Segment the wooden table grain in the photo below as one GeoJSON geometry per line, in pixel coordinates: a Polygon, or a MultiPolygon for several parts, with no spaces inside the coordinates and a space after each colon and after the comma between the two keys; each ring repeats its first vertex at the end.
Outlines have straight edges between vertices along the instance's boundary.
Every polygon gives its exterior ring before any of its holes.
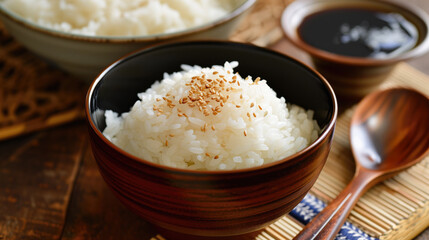
{"type": "MultiPolygon", "coordinates": [[[[65,239],[69,240],[92,239],[106,240],[111,239],[149,239],[157,233],[153,227],[128,210],[116,199],[103,181],[99,173],[90,149],[84,120],[9,140],[0,142],[0,240],[35,239],[65,239]]],[[[309,58],[284,39],[270,47],[307,62],[309,58]]],[[[409,62],[412,66],[429,75],[429,53],[409,62]]],[[[420,6],[424,9],[429,10],[429,0],[407,0],[420,6]]],[[[415,240],[429,240],[429,228],[418,236],[415,240]]]]}

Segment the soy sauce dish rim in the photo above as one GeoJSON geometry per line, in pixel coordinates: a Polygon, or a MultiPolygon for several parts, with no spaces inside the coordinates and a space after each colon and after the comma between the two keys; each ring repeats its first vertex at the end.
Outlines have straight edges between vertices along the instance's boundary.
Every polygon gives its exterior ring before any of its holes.
{"type": "Polygon", "coordinates": [[[281,26],[285,37],[299,48],[314,57],[328,61],[351,65],[366,66],[374,66],[387,65],[395,63],[420,56],[429,51],[429,14],[416,6],[404,3],[397,0],[343,0],[302,0],[295,1],[288,5],[284,10],[281,17],[281,26]],[[419,40],[416,46],[397,56],[384,58],[357,57],[342,55],[326,51],[313,46],[307,43],[299,37],[298,29],[305,18],[316,13],[341,7],[354,8],[369,8],[384,9],[388,10],[395,9],[398,14],[412,16],[421,24],[417,25],[415,21],[411,21],[419,30],[419,40]]]}
{"type": "Polygon", "coordinates": [[[85,100],[85,115],[87,124],[91,131],[105,144],[119,154],[140,164],[170,172],[191,174],[196,175],[221,175],[247,173],[272,168],[290,161],[295,158],[301,155],[305,155],[312,151],[314,151],[325,141],[329,141],[328,137],[331,132],[334,132],[338,116],[338,102],[334,90],[327,80],[317,71],[305,63],[297,59],[277,51],[261,47],[248,43],[235,42],[226,40],[187,40],[168,43],[157,43],[132,52],[122,57],[104,69],[95,79],[90,85],[87,92],[85,100]],[[199,44],[230,45],[235,46],[239,45],[242,47],[248,48],[253,51],[260,51],[291,60],[316,76],[327,90],[332,101],[332,112],[326,125],[322,128],[320,133],[316,140],[300,151],[285,158],[258,166],[253,167],[229,170],[196,170],[172,167],[149,161],[134,155],[121,148],[106,138],[93,121],[91,110],[95,110],[90,107],[93,97],[93,93],[102,81],[104,76],[112,69],[130,59],[146,52],[155,51],[159,49],[168,48],[188,44],[199,44]]]}

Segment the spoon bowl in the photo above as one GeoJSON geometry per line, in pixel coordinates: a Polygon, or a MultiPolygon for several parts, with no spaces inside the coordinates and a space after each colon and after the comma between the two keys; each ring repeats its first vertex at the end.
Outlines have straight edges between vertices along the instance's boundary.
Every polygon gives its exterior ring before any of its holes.
{"type": "Polygon", "coordinates": [[[388,171],[394,173],[412,165],[418,162],[428,149],[429,143],[428,131],[424,131],[429,128],[429,102],[427,97],[413,90],[401,88],[395,88],[371,95],[359,104],[352,119],[350,138],[353,151],[356,162],[366,168],[379,171],[388,171]]]}
{"type": "Polygon", "coordinates": [[[405,88],[392,88],[375,92],[369,95],[359,103],[352,117],[350,131],[350,141],[356,165],[355,175],[352,180],[341,193],[298,234],[294,239],[334,239],[347,217],[358,200],[369,188],[382,181],[419,162],[429,151],[429,101],[428,97],[414,90],[405,88]]]}

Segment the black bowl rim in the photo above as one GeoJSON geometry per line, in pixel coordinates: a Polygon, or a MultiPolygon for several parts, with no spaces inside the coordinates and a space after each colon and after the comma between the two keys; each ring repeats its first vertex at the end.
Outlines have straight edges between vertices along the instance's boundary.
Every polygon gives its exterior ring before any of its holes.
{"type": "Polygon", "coordinates": [[[249,9],[255,4],[257,0],[246,0],[232,11],[228,13],[224,16],[204,24],[182,30],[169,33],[161,33],[149,35],[123,36],[93,36],[82,34],[70,33],[49,28],[30,21],[5,8],[5,7],[0,4],[0,14],[19,25],[30,30],[53,37],[58,37],[62,39],[83,41],[86,42],[119,43],[151,42],[189,36],[196,33],[203,32],[221,25],[238,17],[249,9]]]}
{"type": "Polygon", "coordinates": [[[86,119],[89,126],[96,135],[100,139],[108,146],[127,158],[139,163],[148,165],[152,167],[161,169],[172,172],[194,174],[208,174],[215,175],[243,173],[266,169],[280,165],[287,162],[291,161],[301,155],[304,155],[314,150],[326,140],[331,132],[334,133],[338,112],[338,103],[333,89],[325,78],[318,72],[304,63],[292,57],[276,51],[258,46],[248,43],[243,43],[230,41],[214,40],[197,40],[193,41],[183,41],[171,43],[160,43],[135,51],[124,56],[109,66],[98,75],[92,83],[89,88],[86,95],[85,106],[86,119]],[[255,51],[260,51],[291,60],[318,77],[328,91],[332,100],[333,105],[332,107],[333,111],[328,123],[322,130],[322,132],[315,141],[302,150],[283,159],[264,164],[260,166],[239,169],[227,170],[195,170],[172,167],[154,163],[138,157],[124,150],[116,145],[106,138],[100,130],[96,126],[91,117],[90,105],[93,93],[97,86],[102,80],[104,76],[112,69],[118,65],[138,55],[164,48],[180,47],[182,45],[194,45],[197,44],[221,45],[240,46],[255,51]]]}
{"type": "MultiPolygon", "coordinates": [[[[393,64],[402,61],[417,57],[422,55],[429,51],[429,15],[424,11],[416,6],[395,0],[381,0],[377,1],[371,0],[351,0],[347,1],[341,0],[300,0],[289,4],[284,10],[281,17],[281,24],[284,35],[290,41],[297,47],[314,57],[328,61],[351,65],[362,66],[376,66],[393,64]],[[322,3],[335,4],[336,8],[342,4],[349,7],[354,2],[361,4],[366,4],[376,6],[390,6],[408,14],[413,15],[421,21],[425,29],[425,33],[420,44],[400,55],[389,58],[381,58],[379,59],[373,58],[355,57],[342,55],[333,53],[319,49],[308,44],[303,41],[296,35],[291,35],[290,31],[296,32],[296,29],[291,29],[287,22],[287,19],[294,15],[297,9],[301,9],[315,4],[322,3]]],[[[322,7],[322,11],[330,8],[322,7]]],[[[310,15],[315,11],[309,11],[310,15]]],[[[296,25],[300,26],[301,21],[296,25]]]]}

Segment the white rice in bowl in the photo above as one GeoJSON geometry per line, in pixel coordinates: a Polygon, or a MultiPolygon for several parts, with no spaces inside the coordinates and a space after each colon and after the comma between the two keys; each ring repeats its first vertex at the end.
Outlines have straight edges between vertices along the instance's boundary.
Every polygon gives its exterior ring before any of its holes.
{"type": "Polygon", "coordinates": [[[204,24],[219,18],[225,15],[238,5],[240,1],[220,0],[109,0],[0,0],[0,4],[7,9],[34,23],[53,29],[61,31],[92,36],[138,36],[172,32],[178,31],[204,24]]]}
{"type": "Polygon", "coordinates": [[[194,66],[182,65],[183,71],[164,75],[164,79],[155,83],[143,93],[138,94],[139,99],[129,111],[120,115],[109,110],[105,112],[107,126],[103,133],[112,142],[133,155],[152,162],[178,168],[205,170],[227,170],[253,167],[279,160],[291,155],[305,148],[318,137],[320,129],[313,117],[313,111],[304,109],[298,106],[286,103],[284,97],[278,98],[273,90],[268,86],[266,81],[259,78],[253,79],[249,76],[244,79],[232,69],[237,66],[239,62],[227,62],[222,66],[213,66],[209,68],[194,66]]]}

